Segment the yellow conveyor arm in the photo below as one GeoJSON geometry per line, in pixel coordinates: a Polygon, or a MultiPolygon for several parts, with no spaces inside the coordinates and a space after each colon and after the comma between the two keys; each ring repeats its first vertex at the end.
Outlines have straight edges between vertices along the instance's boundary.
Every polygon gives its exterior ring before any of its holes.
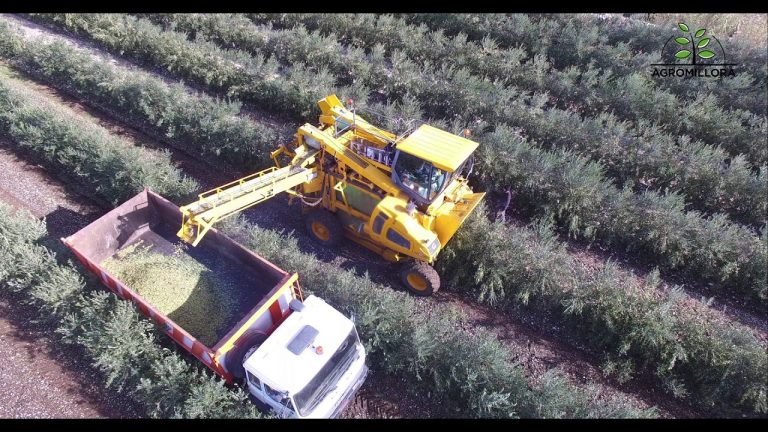
{"type": "Polygon", "coordinates": [[[280,168],[272,167],[203,193],[199,195],[199,200],[180,208],[182,215],[182,225],[177,235],[186,242],[196,246],[207,232],[216,222],[269,199],[282,192],[291,192],[292,188],[310,181],[318,175],[316,169],[293,165],[280,168]]]}

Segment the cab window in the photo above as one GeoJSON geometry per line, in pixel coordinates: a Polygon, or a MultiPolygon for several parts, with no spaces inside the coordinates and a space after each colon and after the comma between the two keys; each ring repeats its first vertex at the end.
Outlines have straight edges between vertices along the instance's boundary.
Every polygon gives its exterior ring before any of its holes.
{"type": "Polygon", "coordinates": [[[423,199],[429,201],[433,200],[437,194],[441,192],[446,181],[447,173],[439,168],[435,167],[430,163],[408,153],[400,152],[395,165],[394,170],[401,184],[408,190],[414,193],[423,199]]]}
{"type": "Polygon", "coordinates": [[[272,389],[269,385],[265,384],[264,385],[264,389],[269,397],[278,402],[280,402],[283,398],[283,393],[279,391],[272,389]]]}
{"type": "Polygon", "coordinates": [[[251,372],[246,371],[246,374],[250,383],[260,389],[261,387],[261,383],[259,379],[250,373],[251,372]]]}

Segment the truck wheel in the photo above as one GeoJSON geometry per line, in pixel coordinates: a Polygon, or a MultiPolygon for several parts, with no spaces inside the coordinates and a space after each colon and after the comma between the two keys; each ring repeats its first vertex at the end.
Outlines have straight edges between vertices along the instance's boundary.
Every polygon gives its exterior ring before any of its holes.
{"type": "Polygon", "coordinates": [[[238,340],[233,348],[227,352],[225,359],[225,365],[228,371],[238,380],[245,378],[245,371],[243,365],[245,355],[250,348],[259,345],[265,341],[267,337],[261,330],[252,329],[245,332],[238,340]]]}
{"type": "Polygon", "coordinates": [[[404,265],[400,273],[401,281],[410,293],[419,296],[429,296],[437,292],[440,287],[440,278],[437,272],[428,263],[421,261],[413,261],[404,265]]]}
{"type": "Polygon", "coordinates": [[[310,236],[316,241],[326,247],[332,247],[336,246],[340,243],[343,236],[343,229],[339,221],[335,215],[328,211],[323,209],[318,209],[309,213],[306,218],[306,226],[310,236]]]}

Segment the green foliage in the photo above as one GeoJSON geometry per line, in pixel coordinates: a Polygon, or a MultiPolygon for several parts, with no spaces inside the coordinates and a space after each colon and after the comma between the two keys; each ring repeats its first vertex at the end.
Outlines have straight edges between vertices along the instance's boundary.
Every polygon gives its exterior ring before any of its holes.
{"type": "Polygon", "coordinates": [[[203,94],[191,94],[183,84],[169,84],[152,74],[112,64],[61,42],[47,42],[43,39],[26,40],[18,35],[18,29],[9,27],[3,28],[0,22],[0,33],[4,40],[16,42],[17,49],[2,56],[12,59],[13,64],[26,72],[74,95],[148,133],[159,140],[212,163],[220,158],[233,166],[250,169],[267,159],[268,153],[283,139],[289,135],[285,130],[267,123],[241,117],[240,103],[214,99],[203,94]]]}
{"type": "MultiPolygon", "coordinates": [[[[239,218],[223,222],[220,229],[227,235],[288,271],[300,271],[304,291],[322,297],[344,313],[355,315],[357,326],[375,372],[397,373],[413,384],[411,391],[419,395],[419,399],[437,408],[441,415],[467,417],[539,417],[548,415],[550,404],[562,404],[568,412],[578,412],[567,403],[551,399],[537,388],[530,385],[518,365],[507,360],[513,355],[500,344],[494,335],[482,330],[465,331],[460,313],[452,308],[433,303],[427,308],[420,302],[404,293],[373,283],[368,279],[334,267],[300,251],[295,238],[253,226],[239,218]]],[[[610,399],[599,402],[590,400],[579,413],[596,416],[610,413],[631,416],[655,416],[655,411],[639,410],[624,400],[610,399]]],[[[565,380],[558,384],[558,390],[569,394],[581,392],[565,380]]]]}
{"type": "MultiPolygon", "coordinates": [[[[619,19],[598,19],[590,15],[575,17],[568,15],[556,15],[539,19],[533,34],[541,35],[566,25],[577,31],[575,38],[585,38],[579,44],[579,49],[570,51],[584,54],[584,59],[567,62],[560,67],[547,70],[546,83],[539,87],[531,87],[523,76],[518,82],[531,90],[547,91],[559,100],[558,105],[580,107],[575,109],[594,115],[602,111],[614,111],[626,118],[638,122],[644,119],[651,120],[642,113],[616,108],[628,106],[628,100],[620,94],[626,87],[627,79],[658,60],[659,41],[668,39],[671,33],[669,28],[657,28],[652,36],[646,33],[653,26],[630,24],[619,19]],[[628,52],[626,44],[607,45],[604,37],[611,38],[610,32],[620,28],[631,44],[638,43],[636,53],[628,52]],[[585,70],[580,79],[569,80],[567,74],[569,68],[585,70]],[[591,79],[594,71],[602,72],[602,80],[591,79]],[[610,33],[595,40],[591,38],[598,33],[610,33]],[[570,80],[574,85],[562,85],[570,80]]],[[[721,146],[734,156],[744,153],[753,164],[760,166],[768,161],[768,151],[761,141],[765,135],[765,93],[761,91],[765,82],[765,53],[750,53],[736,61],[755,61],[755,66],[740,68],[739,77],[722,80],[683,80],[663,79],[656,82],[649,81],[645,90],[675,103],[678,113],[686,111],[695,97],[702,94],[713,94],[719,102],[697,107],[722,124],[727,124],[725,135],[710,135],[698,129],[695,125],[684,122],[686,116],[670,115],[655,120],[659,127],[671,134],[684,133],[697,140],[721,146]],[[734,107],[730,110],[723,108],[723,100],[734,107]],[[749,74],[756,72],[762,77],[755,79],[749,74]],[[744,116],[748,121],[735,121],[744,116]]],[[[523,30],[531,29],[512,27],[521,16],[481,16],[457,14],[418,15],[407,17],[414,22],[428,23],[435,31],[443,30],[453,34],[460,31],[474,35],[483,26],[489,32],[472,38],[487,38],[489,33],[497,41],[507,41],[518,50],[518,41],[528,38],[507,39],[523,30]],[[506,34],[493,30],[502,28],[506,34]]],[[[546,63],[557,64],[563,57],[550,58],[546,63]]],[[[729,56],[733,54],[731,48],[734,41],[729,41],[729,56]]],[[[533,49],[529,53],[540,53],[541,49],[533,49]]],[[[509,46],[502,42],[500,46],[509,46]]]]}
{"type": "Polygon", "coordinates": [[[516,200],[517,205],[538,215],[553,215],[556,221],[574,236],[591,239],[597,238],[636,254],[654,257],[663,270],[683,273],[691,279],[713,283],[712,289],[723,292],[735,292],[764,304],[768,298],[766,283],[766,243],[747,228],[730,223],[725,216],[720,214],[707,218],[694,211],[685,212],[683,199],[677,194],[660,195],[652,192],[633,193],[630,189],[618,189],[605,178],[601,166],[570,151],[547,152],[528,142],[518,131],[505,127],[500,127],[478,139],[486,145],[479,146],[478,163],[479,182],[489,188],[498,190],[511,187],[519,193],[516,200]]]}
{"type": "MultiPolygon", "coordinates": [[[[556,69],[563,70],[571,66],[586,68],[590,64],[620,77],[646,67],[657,60],[662,43],[675,33],[674,24],[659,26],[616,15],[596,14],[555,14],[543,16],[533,16],[518,14],[414,14],[406,17],[410,22],[427,24],[432,30],[443,30],[449,35],[466,34],[470,40],[480,41],[490,37],[502,48],[523,48],[531,58],[534,53],[543,53],[550,58],[556,69]],[[569,38],[562,38],[561,34],[568,34],[569,38]]],[[[752,45],[733,38],[727,41],[728,57],[741,65],[738,79],[718,80],[658,80],[657,85],[665,88],[684,100],[702,92],[714,92],[722,103],[717,105],[752,112],[762,119],[766,112],[765,85],[768,72],[765,47],[752,45]]],[[[765,162],[767,153],[763,149],[761,163],[765,162]]],[[[708,20],[719,16],[708,14],[708,20]]]]}
{"type": "MultiPolygon", "coordinates": [[[[673,94],[659,90],[650,79],[635,71],[619,77],[587,65],[582,77],[577,67],[561,72],[548,68],[533,74],[520,51],[499,49],[490,40],[480,44],[469,41],[460,33],[453,39],[446,38],[440,30],[429,32],[425,26],[408,25],[403,18],[372,15],[337,15],[329,16],[284,14],[277,16],[252,17],[254,21],[267,24],[251,27],[252,32],[267,32],[274,37],[308,27],[368,50],[380,45],[393,63],[392,77],[370,74],[366,69],[357,72],[370,89],[384,88],[388,97],[396,99],[411,94],[419,100],[428,116],[460,116],[468,121],[477,116],[491,122],[523,128],[527,136],[551,148],[573,148],[606,165],[606,173],[621,183],[632,181],[655,190],[680,190],[693,208],[713,213],[726,212],[739,221],[759,226],[765,222],[766,194],[751,192],[766,188],[764,166],[754,176],[749,165],[726,163],[731,156],[742,162],[745,152],[757,166],[766,162],[766,148],[763,144],[766,128],[764,118],[740,111],[724,111],[711,101],[697,101],[689,108],[673,94]],[[452,72],[444,76],[434,71],[436,65],[452,72]],[[538,92],[531,98],[524,97],[526,89],[538,92]],[[463,68],[475,78],[454,72],[463,68]],[[684,132],[694,138],[693,144],[687,137],[675,137],[684,132]],[[423,84],[437,81],[433,91],[423,84]],[[493,83],[482,83],[478,77],[487,77],[493,83]],[[273,31],[273,22],[286,29],[273,31]],[[680,115],[681,111],[693,111],[694,116],[680,115]],[[738,180],[734,182],[723,181],[724,176],[738,180]],[[474,96],[467,95],[466,88],[471,88],[474,96]],[[703,140],[723,147],[705,144],[703,140]]],[[[189,15],[179,14],[171,17],[191,27],[189,15]]],[[[549,60],[534,58],[529,61],[536,68],[549,60]]],[[[355,63],[349,54],[336,60],[349,64],[355,63]]],[[[226,32],[226,27],[217,27],[218,33],[226,32]]],[[[287,62],[277,51],[272,53],[287,62]]]]}
{"type": "Polygon", "coordinates": [[[606,371],[625,381],[632,375],[632,370],[650,370],[667,388],[677,388],[678,393],[686,392],[692,402],[722,415],[766,412],[766,384],[768,380],[768,356],[761,341],[746,327],[732,322],[725,323],[705,305],[688,299],[678,287],[667,293],[658,289],[658,273],[650,274],[645,285],[620,273],[610,261],[597,273],[575,260],[555,238],[548,224],[542,222],[531,230],[488,221],[484,209],[480,206],[446,248],[437,264],[445,285],[460,290],[498,308],[531,307],[572,329],[572,334],[579,335],[579,341],[606,355],[606,371]]]}
{"type": "Polygon", "coordinates": [[[369,55],[359,48],[350,47],[349,51],[330,36],[325,36],[317,32],[308,31],[305,27],[299,26],[289,31],[274,30],[271,26],[256,26],[247,17],[237,14],[147,14],[143,17],[159,25],[164,25],[165,29],[186,33],[193,39],[202,37],[215,43],[222,47],[235,47],[255,55],[267,54],[286,64],[304,64],[311,70],[317,72],[326,67],[336,78],[338,85],[349,85],[357,81],[367,80],[367,75],[377,71],[381,73],[384,69],[384,59],[369,55]]]}
{"type": "MultiPolygon", "coordinates": [[[[206,37],[226,47],[238,46],[258,58],[270,55],[289,65],[297,60],[291,52],[327,53],[312,62],[315,68],[327,65],[341,77],[356,76],[362,85],[396,100],[410,95],[419,101],[426,115],[437,117],[483,118],[524,128],[529,136],[554,147],[575,147],[596,159],[608,162],[608,174],[622,182],[632,180],[655,189],[679,189],[694,207],[710,212],[727,212],[738,220],[757,225],[765,223],[766,195],[750,193],[765,186],[765,167],[755,176],[737,164],[732,167],[722,161],[727,159],[723,150],[699,143],[693,143],[695,159],[689,156],[674,138],[656,128],[639,140],[632,137],[638,134],[628,125],[605,113],[599,118],[582,118],[573,111],[554,109],[530,111],[531,100],[520,97],[521,92],[498,81],[509,73],[489,73],[486,69],[478,70],[478,61],[465,60],[468,54],[482,51],[447,43],[445,39],[415,36],[426,32],[415,32],[400,19],[366,18],[374,28],[385,27],[389,33],[381,31],[363,47],[372,50],[369,56],[361,50],[349,49],[321,34],[310,34],[301,29],[275,30],[268,26],[256,26],[237,16],[212,17],[200,15],[176,14],[150,17],[157,22],[195,34],[200,45],[210,48],[210,42],[200,42],[200,37],[206,37]],[[377,45],[393,49],[391,72],[381,65],[382,57],[375,55],[377,45]],[[471,76],[472,71],[495,77],[496,82],[486,82],[471,76]],[[724,182],[720,172],[737,181],[724,182]],[[442,67],[433,72],[431,65],[442,63],[442,67]],[[408,56],[425,59],[415,64],[408,56]],[[318,42],[333,49],[320,50],[318,42]],[[452,65],[444,63],[451,58],[452,65]]],[[[313,15],[305,16],[282,15],[276,21],[285,27],[302,21],[327,33],[329,28],[342,32],[360,29],[357,18],[343,15],[324,21],[313,15]]],[[[95,20],[93,16],[68,15],[64,17],[35,16],[38,20],[63,21],[70,31],[88,27],[79,20],[95,20]]],[[[721,118],[722,130],[739,131],[735,121],[724,121],[728,116],[710,112],[714,104],[697,104],[698,109],[721,118]]],[[[627,97],[617,91],[626,87],[623,83],[616,83],[611,101],[625,106],[627,97]]],[[[112,49],[101,34],[88,30],[90,37],[112,49]]],[[[169,60],[153,57],[150,61],[159,67],[169,60]]],[[[278,107],[258,106],[279,111],[287,106],[276,100],[278,107]]],[[[335,91],[325,85],[319,85],[319,94],[335,91]]],[[[765,131],[765,123],[755,119],[757,131],[765,131]]],[[[668,118],[681,119],[676,115],[655,116],[656,120],[668,118]]],[[[592,90],[610,87],[599,83],[592,90]]],[[[109,15],[97,22],[104,26],[109,15]]],[[[548,90],[552,87],[545,82],[542,90],[548,90]]],[[[755,143],[754,135],[744,141],[755,143]]],[[[573,96],[585,101],[585,94],[573,96]]],[[[675,113],[675,106],[664,112],[675,113]]],[[[292,70],[302,65],[293,63],[292,70]]],[[[231,90],[235,84],[225,84],[231,90]]]]}
{"type": "Polygon", "coordinates": [[[33,313],[30,318],[52,321],[56,327],[56,342],[75,346],[103,380],[106,387],[124,394],[145,410],[147,417],[259,417],[258,413],[243,391],[226,389],[220,380],[158,344],[162,334],[151,322],[141,316],[129,302],[120,300],[91,281],[85,283],[71,265],[58,263],[55,254],[37,243],[47,236],[44,223],[25,213],[12,214],[11,208],[0,201],[0,287],[3,297],[25,303],[33,313]]]}
{"type": "Polygon", "coordinates": [[[559,402],[546,404],[539,402],[540,409],[544,411],[543,417],[548,418],[649,418],[651,413],[641,411],[629,404],[616,403],[623,397],[613,397],[614,403],[603,405],[599,401],[605,398],[611,399],[592,386],[588,386],[588,391],[572,391],[573,387],[563,386],[566,378],[556,370],[552,368],[541,376],[538,388],[540,400],[553,400],[559,402]]]}
{"type": "Polygon", "coordinates": [[[318,116],[317,101],[329,93],[346,94],[349,90],[332,88],[333,77],[326,71],[313,71],[306,64],[297,64],[290,68],[278,67],[277,62],[265,55],[249,55],[241,50],[220,48],[213,43],[200,39],[189,41],[184,33],[166,31],[146,20],[122,14],[34,14],[30,17],[42,22],[61,26],[72,32],[89,37],[111,52],[163,70],[209,88],[220,94],[254,104],[266,111],[280,113],[295,119],[318,116]]]}
{"type": "Polygon", "coordinates": [[[58,175],[70,179],[81,187],[84,192],[96,198],[118,204],[146,187],[172,199],[188,198],[198,187],[197,183],[185,176],[171,164],[169,152],[156,152],[131,146],[102,128],[51,102],[9,79],[0,78],[0,134],[7,137],[21,149],[31,154],[58,175]]]}
{"type": "MultiPolygon", "coordinates": [[[[480,137],[480,181],[493,188],[520,188],[519,203],[569,229],[573,235],[600,239],[640,254],[652,253],[666,271],[679,271],[723,291],[734,289],[765,301],[765,230],[760,239],[720,215],[706,219],[696,212],[684,212],[684,201],[711,212],[726,211],[735,218],[759,225],[765,220],[765,166],[754,175],[746,158],[737,155],[729,164],[723,150],[671,134],[683,133],[709,140],[707,115],[723,119],[716,123],[724,137],[740,136],[739,140],[723,139],[732,155],[748,149],[751,161],[765,161],[763,145],[743,137],[765,137],[765,119],[745,111],[717,111],[718,102],[694,103],[691,116],[669,117],[681,106],[674,92],[663,91],[641,76],[631,74],[632,52],[625,43],[601,52],[605,36],[580,22],[568,23],[565,31],[577,36],[556,45],[544,38],[531,41],[532,32],[548,19],[534,20],[522,15],[497,21],[526,46],[539,46],[550,55],[534,56],[525,64],[526,49],[504,49],[504,39],[483,39],[481,49],[467,42],[473,35],[448,38],[423,26],[403,27],[403,21],[393,16],[269,16],[264,20],[287,27],[251,26],[236,15],[225,19],[177,15],[152,19],[193,35],[196,47],[216,51],[204,38],[248,51],[258,58],[272,56],[296,70],[301,52],[318,54],[306,69],[333,71],[337,85],[348,85],[350,72],[363,79],[362,85],[388,97],[384,106],[397,107],[403,102],[415,112],[466,123],[479,117],[494,125],[491,133],[480,137]],[[684,192],[665,195],[616,189],[605,175],[654,189],[684,192]],[[602,162],[597,164],[566,150],[544,151],[535,146],[534,138],[553,148],[572,148],[602,162]],[[552,92],[555,100],[542,93],[530,95],[508,84],[520,80],[526,88],[552,92]],[[585,58],[597,58],[600,66],[575,68],[585,58]],[[584,100],[583,108],[554,109],[575,100],[584,100]],[[599,113],[606,107],[616,108],[620,116],[599,113]],[[620,118],[634,119],[643,124],[638,128],[620,118]],[[595,117],[580,117],[584,108],[595,117]],[[352,47],[334,44],[335,37],[352,47]]],[[[703,331],[686,321],[679,334],[690,335],[684,344],[674,341],[680,299],[674,296],[652,301],[640,296],[641,311],[628,308],[639,294],[609,293],[628,283],[610,266],[594,281],[577,272],[556,271],[552,268],[569,268],[569,258],[545,227],[526,245],[501,226],[486,232],[483,222],[467,223],[440,258],[446,265],[472,257],[464,274],[441,269],[456,287],[499,307],[540,302],[568,318],[570,324],[596,336],[591,343],[609,353],[605,366],[626,377],[635,369],[651,368],[668,388],[695,396],[698,402],[725,411],[765,412],[764,355],[755,349],[754,337],[740,328],[732,333],[707,325],[703,331]],[[553,292],[582,283],[588,287],[563,300],[553,292]],[[605,296],[606,305],[593,305],[593,291],[605,296]],[[518,260],[528,253],[527,247],[537,252],[534,259],[518,260]],[[708,342],[705,331],[719,338],[708,342]]],[[[341,308],[353,306],[376,364],[417,377],[428,393],[443,401],[452,393],[461,395],[458,402],[444,401],[447,412],[469,406],[473,415],[582,416],[589,405],[592,415],[621,415],[620,403],[598,409],[600,402],[560,386],[557,378],[549,378],[525,395],[514,367],[504,366],[512,380],[504,390],[478,391],[487,382],[502,381],[494,371],[492,380],[468,365],[464,358],[453,358],[439,346],[411,344],[424,326],[426,340],[444,340],[458,352],[494,352],[492,339],[487,346],[474,342],[466,348],[448,334],[407,316],[416,306],[403,307],[396,296],[370,293],[356,276],[324,274],[289,250],[280,236],[261,231],[257,251],[272,250],[279,265],[300,270],[312,283],[306,284],[341,308]],[[440,363],[440,355],[448,355],[459,369],[440,363]],[[537,393],[549,405],[536,407],[537,393]],[[455,376],[472,378],[457,384],[455,376]],[[564,402],[559,407],[548,394],[564,402]]],[[[105,44],[105,37],[72,22],[65,24],[105,44]]],[[[162,66],[169,61],[153,53],[141,61],[162,66]]],[[[493,19],[473,17],[483,28],[493,19]]],[[[229,84],[205,84],[220,92],[229,84]]],[[[727,86],[748,85],[734,81],[727,86]]],[[[68,16],[73,22],[84,18],[68,16]]]]}
{"type": "MultiPolygon", "coordinates": [[[[412,296],[373,283],[367,278],[338,270],[299,250],[295,239],[234,220],[223,227],[224,232],[289,271],[301,270],[303,283],[308,293],[316,293],[342,311],[357,316],[357,324],[372,361],[378,370],[405,375],[414,386],[409,390],[438,404],[446,415],[459,416],[507,417],[512,416],[538,417],[547,414],[546,396],[531,388],[518,365],[507,360],[513,355],[491,334],[482,331],[468,332],[454,309],[437,305],[427,314],[412,296]]],[[[250,416],[255,408],[239,404],[246,399],[242,392],[222,391],[208,375],[191,376],[193,369],[176,359],[177,355],[156,344],[158,331],[131,306],[102,291],[83,293],[82,284],[73,269],[61,267],[78,281],[75,287],[46,286],[47,291],[60,289],[72,293],[54,317],[63,321],[58,330],[63,342],[77,344],[84,349],[109,386],[138,400],[145,406],[149,415],[161,417],[176,416],[189,417],[250,416]]],[[[23,223],[10,216],[7,208],[0,204],[0,235],[0,259],[0,285],[19,291],[36,292],[28,288],[36,281],[46,281],[49,270],[56,267],[55,258],[46,248],[29,244],[45,234],[43,223],[29,221],[38,228],[25,229],[23,223]]],[[[600,412],[625,413],[629,416],[655,416],[655,410],[638,410],[621,398],[589,404],[587,410],[595,417],[600,412]]],[[[563,381],[561,392],[575,393],[580,391],[563,381]]],[[[36,297],[32,303],[39,307],[49,307],[36,297]]],[[[549,401],[562,406],[563,401],[549,401]]]]}

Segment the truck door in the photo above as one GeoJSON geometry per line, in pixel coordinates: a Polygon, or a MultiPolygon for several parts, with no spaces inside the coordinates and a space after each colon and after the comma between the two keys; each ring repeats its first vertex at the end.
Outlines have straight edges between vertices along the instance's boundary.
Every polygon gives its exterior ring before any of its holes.
{"type": "Polygon", "coordinates": [[[264,388],[264,392],[266,396],[265,401],[272,409],[279,418],[287,418],[296,416],[292,401],[283,392],[272,389],[269,385],[263,384],[264,388]]]}
{"type": "Polygon", "coordinates": [[[247,383],[249,390],[253,395],[258,397],[256,393],[263,393],[262,385],[259,379],[253,375],[248,371],[246,371],[247,383]]]}
{"type": "Polygon", "coordinates": [[[251,394],[260,402],[259,407],[264,410],[271,410],[275,412],[277,416],[282,418],[295,416],[291,400],[284,401],[282,392],[277,391],[263,383],[254,375],[247,371],[246,372],[248,389],[251,394]]]}

